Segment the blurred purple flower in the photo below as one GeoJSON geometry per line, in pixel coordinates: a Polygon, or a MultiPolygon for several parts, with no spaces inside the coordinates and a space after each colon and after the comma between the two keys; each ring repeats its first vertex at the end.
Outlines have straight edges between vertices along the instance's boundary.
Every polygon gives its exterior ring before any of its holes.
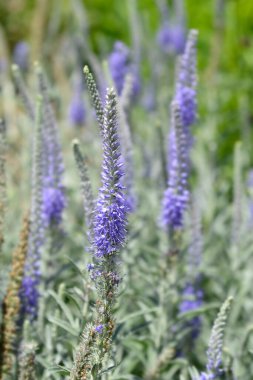
{"type": "Polygon", "coordinates": [[[45,222],[47,226],[51,223],[59,224],[62,220],[62,214],[63,210],[65,207],[66,203],[64,193],[62,189],[50,187],[47,187],[43,189],[43,207],[45,222]]]}
{"type": "Polygon", "coordinates": [[[157,41],[160,47],[163,52],[169,54],[167,53],[181,54],[183,53],[185,45],[185,30],[183,26],[179,24],[177,25],[173,24],[169,24],[169,22],[164,22],[160,28],[157,34],[157,41]]]}
{"type": "MultiPolygon", "coordinates": [[[[196,310],[197,309],[202,306],[203,298],[203,292],[199,289],[196,283],[194,287],[194,285],[189,283],[185,287],[182,294],[183,298],[183,300],[180,305],[179,308],[180,313],[183,313],[196,310]]],[[[191,329],[191,333],[192,339],[196,339],[199,334],[200,329],[201,325],[201,320],[200,316],[196,316],[191,319],[192,320],[187,321],[186,325],[191,329]]]]}
{"type": "Polygon", "coordinates": [[[118,95],[121,95],[124,85],[125,78],[128,73],[131,73],[133,76],[133,89],[132,91],[134,96],[138,94],[140,90],[140,78],[139,74],[138,69],[131,61],[131,56],[129,48],[121,41],[115,42],[113,50],[109,56],[108,61],[110,71],[111,75],[116,87],[118,95]]]}
{"type": "Polygon", "coordinates": [[[175,229],[179,229],[183,226],[183,222],[184,212],[188,203],[188,193],[186,190],[185,194],[176,194],[174,189],[173,189],[169,187],[165,192],[164,194],[163,207],[163,224],[171,226],[175,229]]]}
{"type": "Polygon", "coordinates": [[[86,113],[83,101],[81,95],[81,93],[75,93],[73,97],[70,104],[69,109],[69,118],[71,122],[74,126],[79,126],[83,124],[84,124],[86,115],[86,113]]]}
{"type": "Polygon", "coordinates": [[[53,107],[52,108],[46,76],[40,67],[38,67],[39,85],[40,91],[43,98],[43,115],[42,122],[43,126],[42,133],[43,143],[42,156],[43,160],[42,167],[43,190],[42,195],[44,219],[47,225],[60,223],[62,219],[62,214],[67,202],[65,196],[64,187],[62,183],[62,179],[64,171],[64,167],[62,154],[62,150],[58,134],[58,130],[53,107]]]}
{"type": "Polygon", "coordinates": [[[18,65],[23,71],[27,70],[29,66],[29,54],[30,48],[27,42],[23,41],[20,41],[15,45],[13,53],[13,59],[14,63],[18,65]]]}
{"type": "Polygon", "coordinates": [[[114,44],[114,48],[110,55],[108,59],[109,67],[111,74],[117,90],[118,94],[121,94],[123,88],[124,82],[125,77],[128,71],[129,57],[129,50],[125,44],[119,41],[118,41],[114,44]]]}

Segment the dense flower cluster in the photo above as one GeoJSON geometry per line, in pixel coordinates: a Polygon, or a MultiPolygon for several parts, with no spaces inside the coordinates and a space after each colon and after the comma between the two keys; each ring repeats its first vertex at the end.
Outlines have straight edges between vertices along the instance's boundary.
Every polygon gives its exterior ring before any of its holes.
{"type": "Polygon", "coordinates": [[[62,220],[63,209],[64,210],[66,206],[66,201],[64,189],[62,185],[54,185],[52,180],[48,183],[46,180],[44,183],[42,194],[43,207],[42,212],[45,224],[47,227],[51,224],[59,225],[62,220]]]}
{"type": "MultiPolygon", "coordinates": [[[[32,320],[36,319],[37,315],[38,302],[39,296],[38,285],[39,287],[41,273],[39,269],[36,264],[40,261],[35,259],[33,267],[30,263],[26,264],[25,269],[26,274],[23,280],[22,298],[26,300],[23,305],[23,310],[26,314],[32,320]]],[[[37,250],[37,256],[39,257],[42,251],[37,250]]]]}

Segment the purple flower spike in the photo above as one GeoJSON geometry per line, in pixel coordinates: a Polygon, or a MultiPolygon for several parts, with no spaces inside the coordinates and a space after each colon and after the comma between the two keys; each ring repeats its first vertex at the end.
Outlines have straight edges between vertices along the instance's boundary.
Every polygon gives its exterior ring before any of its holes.
{"type": "Polygon", "coordinates": [[[109,90],[107,94],[104,120],[103,141],[103,146],[104,152],[102,170],[102,186],[100,190],[94,217],[94,242],[95,256],[102,257],[118,251],[124,245],[126,236],[126,225],[127,205],[124,193],[121,179],[123,175],[120,151],[120,145],[117,130],[117,111],[116,96],[113,90],[109,90]]]}
{"type": "Polygon", "coordinates": [[[24,311],[32,321],[37,318],[37,312],[39,295],[38,286],[40,282],[41,273],[40,272],[40,262],[45,236],[45,225],[43,217],[42,194],[42,113],[42,103],[40,97],[37,102],[36,117],[36,129],[34,132],[33,153],[32,172],[32,194],[31,205],[30,226],[30,230],[28,244],[28,250],[26,260],[21,294],[24,311]]]}
{"type": "Polygon", "coordinates": [[[168,226],[173,229],[180,229],[183,225],[184,214],[189,202],[189,191],[187,187],[188,171],[186,159],[186,143],[182,125],[180,111],[177,103],[175,101],[172,105],[172,124],[169,136],[169,151],[168,174],[168,187],[164,194],[164,197],[162,206],[162,222],[164,226],[168,226]]]}
{"type": "Polygon", "coordinates": [[[42,167],[43,171],[43,195],[42,193],[44,218],[47,225],[60,223],[62,219],[62,214],[67,202],[66,201],[63,184],[62,184],[64,168],[61,146],[60,144],[54,111],[50,101],[48,84],[44,73],[41,67],[38,64],[36,68],[39,82],[39,89],[44,101],[43,106],[43,132],[42,130],[43,138],[43,163],[42,167]]]}
{"type": "Polygon", "coordinates": [[[196,115],[196,44],[197,32],[192,30],[189,35],[184,54],[181,60],[178,75],[174,105],[172,105],[172,125],[169,137],[168,183],[168,187],[164,195],[162,220],[164,225],[174,229],[182,228],[183,222],[183,217],[189,202],[188,179],[190,168],[190,149],[192,145],[192,136],[189,128],[195,121],[196,115]]]}
{"type": "Polygon", "coordinates": [[[188,37],[184,53],[181,58],[178,71],[178,75],[176,89],[176,98],[179,104],[181,110],[183,126],[187,128],[195,123],[197,114],[196,86],[196,49],[197,33],[195,30],[191,30],[188,37]]]}

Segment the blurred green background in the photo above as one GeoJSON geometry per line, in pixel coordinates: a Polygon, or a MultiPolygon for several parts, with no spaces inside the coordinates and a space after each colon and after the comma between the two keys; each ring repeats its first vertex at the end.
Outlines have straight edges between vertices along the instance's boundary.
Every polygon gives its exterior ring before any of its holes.
{"type": "MultiPolygon", "coordinates": [[[[212,115],[215,126],[212,137],[212,145],[213,153],[220,165],[231,164],[234,141],[243,140],[245,149],[252,138],[253,106],[253,2],[248,0],[207,0],[203,1],[185,0],[185,8],[186,24],[188,28],[195,28],[199,30],[198,58],[199,76],[199,101],[200,127],[204,129],[206,115],[212,115]]],[[[77,35],[82,39],[85,33],[91,49],[101,60],[107,57],[113,46],[114,40],[121,40],[131,46],[132,40],[131,14],[134,7],[137,11],[138,28],[142,36],[141,42],[150,45],[154,44],[156,34],[160,24],[160,16],[156,0],[112,0],[108,1],[100,0],[10,0],[0,2],[1,45],[0,56],[7,57],[10,64],[13,49],[16,43],[22,40],[29,42],[31,49],[31,61],[39,59],[48,64],[49,68],[60,77],[60,68],[64,59],[56,63],[57,50],[66,36],[77,35]],[[81,2],[85,6],[80,13],[81,2]]],[[[150,73],[145,66],[146,57],[142,57],[142,76],[144,81],[148,81],[150,73]]],[[[249,157],[249,165],[253,165],[253,157],[249,157]]],[[[172,5],[172,1],[167,1],[168,5],[172,5]]],[[[66,57],[72,53],[67,51],[66,57]]],[[[85,58],[85,47],[83,54],[85,58]]]]}

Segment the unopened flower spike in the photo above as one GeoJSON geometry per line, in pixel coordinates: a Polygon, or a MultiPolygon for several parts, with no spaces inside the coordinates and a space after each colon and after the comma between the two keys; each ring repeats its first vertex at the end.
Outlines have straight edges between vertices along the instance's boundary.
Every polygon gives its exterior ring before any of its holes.
{"type": "Polygon", "coordinates": [[[78,169],[81,182],[81,187],[83,195],[83,201],[87,226],[89,236],[92,238],[93,233],[92,232],[92,223],[94,208],[94,201],[92,189],[87,167],[86,158],[82,154],[78,140],[73,140],[72,144],[73,148],[73,151],[76,163],[78,169]]]}
{"type": "Polygon", "coordinates": [[[36,105],[36,128],[34,131],[33,154],[32,165],[32,193],[31,200],[30,229],[27,256],[25,266],[24,276],[22,288],[22,297],[24,304],[24,310],[29,318],[32,320],[36,319],[37,315],[39,292],[39,286],[41,274],[40,270],[41,262],[41,255],[45,237],[45,221],[43,215],[43,205],[42,194],[43,182],[42,139],[42,97],[38,95],[36,105]]]}
{"type": "Polygon", "coordinates": [[[52,223],[57,225],[61,224],[63,211],[66,206],[66,199],[62,180],[64,168],[61,145],[60,144],[56,122],[54,113],[49,96],[49,91],[46,77],[42,69],[38,63],[36,63],[35,68],[38,78],[38,84],[40,93],[43,99],[43,120],[42,118],[43,126],[43,166],[44,170],[43,175],[43,198],[44,216],[46,224],[49,225],[52,223]]]}
{"type": "Polygon", "coordinates": [[[189,146],[192,146],[191,135],[189,129],[189,127],[195,123],[197,115],[197,105],[196,88],[197,84],[196,65],[196,47],[198,31],[194,30],[190,30],[184,52],[182,56],[179,61],[179,65],[177,71],[176,94],[176,98],[179,104],[181,112],[182,122],[185,129],[187,133],[187,137],[189,140],[189,146]]]}
{"type": "Polygon", "coordinates": [[[2,361],[0,371],[0,379],[1,377],[1,369],[3,373],[11,375],[11,371],[14,363],[14,358],[15,346],[17,335],[17,322],[21,307],[20,293],[24,271],[24,266],[27,253],[29,232],[30,224],[28,215],[26,215],[23,222],[23,226],[20,235],[20,241],[16,249],[14,250],[12,258],[12,263],[8,286],[4,300],[3,315],[1,349],[2,361]]]}
{"type": "Polygon", "coordinates": [[[36,344],[32,342],[28,342],[30,343],[25,343],[23,344],[19,362],[20,362],[20,369],[19,380],[36,380],[37,376],[36,375],[35,367],[36,349],[36,344]]]}
{"type": "Polygon", "coordinates": [[[229,297],[222,306],[214,323],[212,330],[208,348],[207,353],[207,371],[201,374],[200,378],[197,380],[211,380],[216,379],[218,380],[223,373],[222,364],[222,354],[224,335],[228,317],[233,301],[233,297],[229,297]]]}
{"type": "Polygon", "coordinates": [[[101,131],[103,131],[103,123],[104,113],[103,106],[100,95],[97,88],[96,83],[93,77],[93,76],[89,70],[88,66],[85,66],[83,70],[84,72],[86,82],[90,97],[92,101],[92,104],[95,110],[96,114],[97,120],[99,124],[101,131]]]}

